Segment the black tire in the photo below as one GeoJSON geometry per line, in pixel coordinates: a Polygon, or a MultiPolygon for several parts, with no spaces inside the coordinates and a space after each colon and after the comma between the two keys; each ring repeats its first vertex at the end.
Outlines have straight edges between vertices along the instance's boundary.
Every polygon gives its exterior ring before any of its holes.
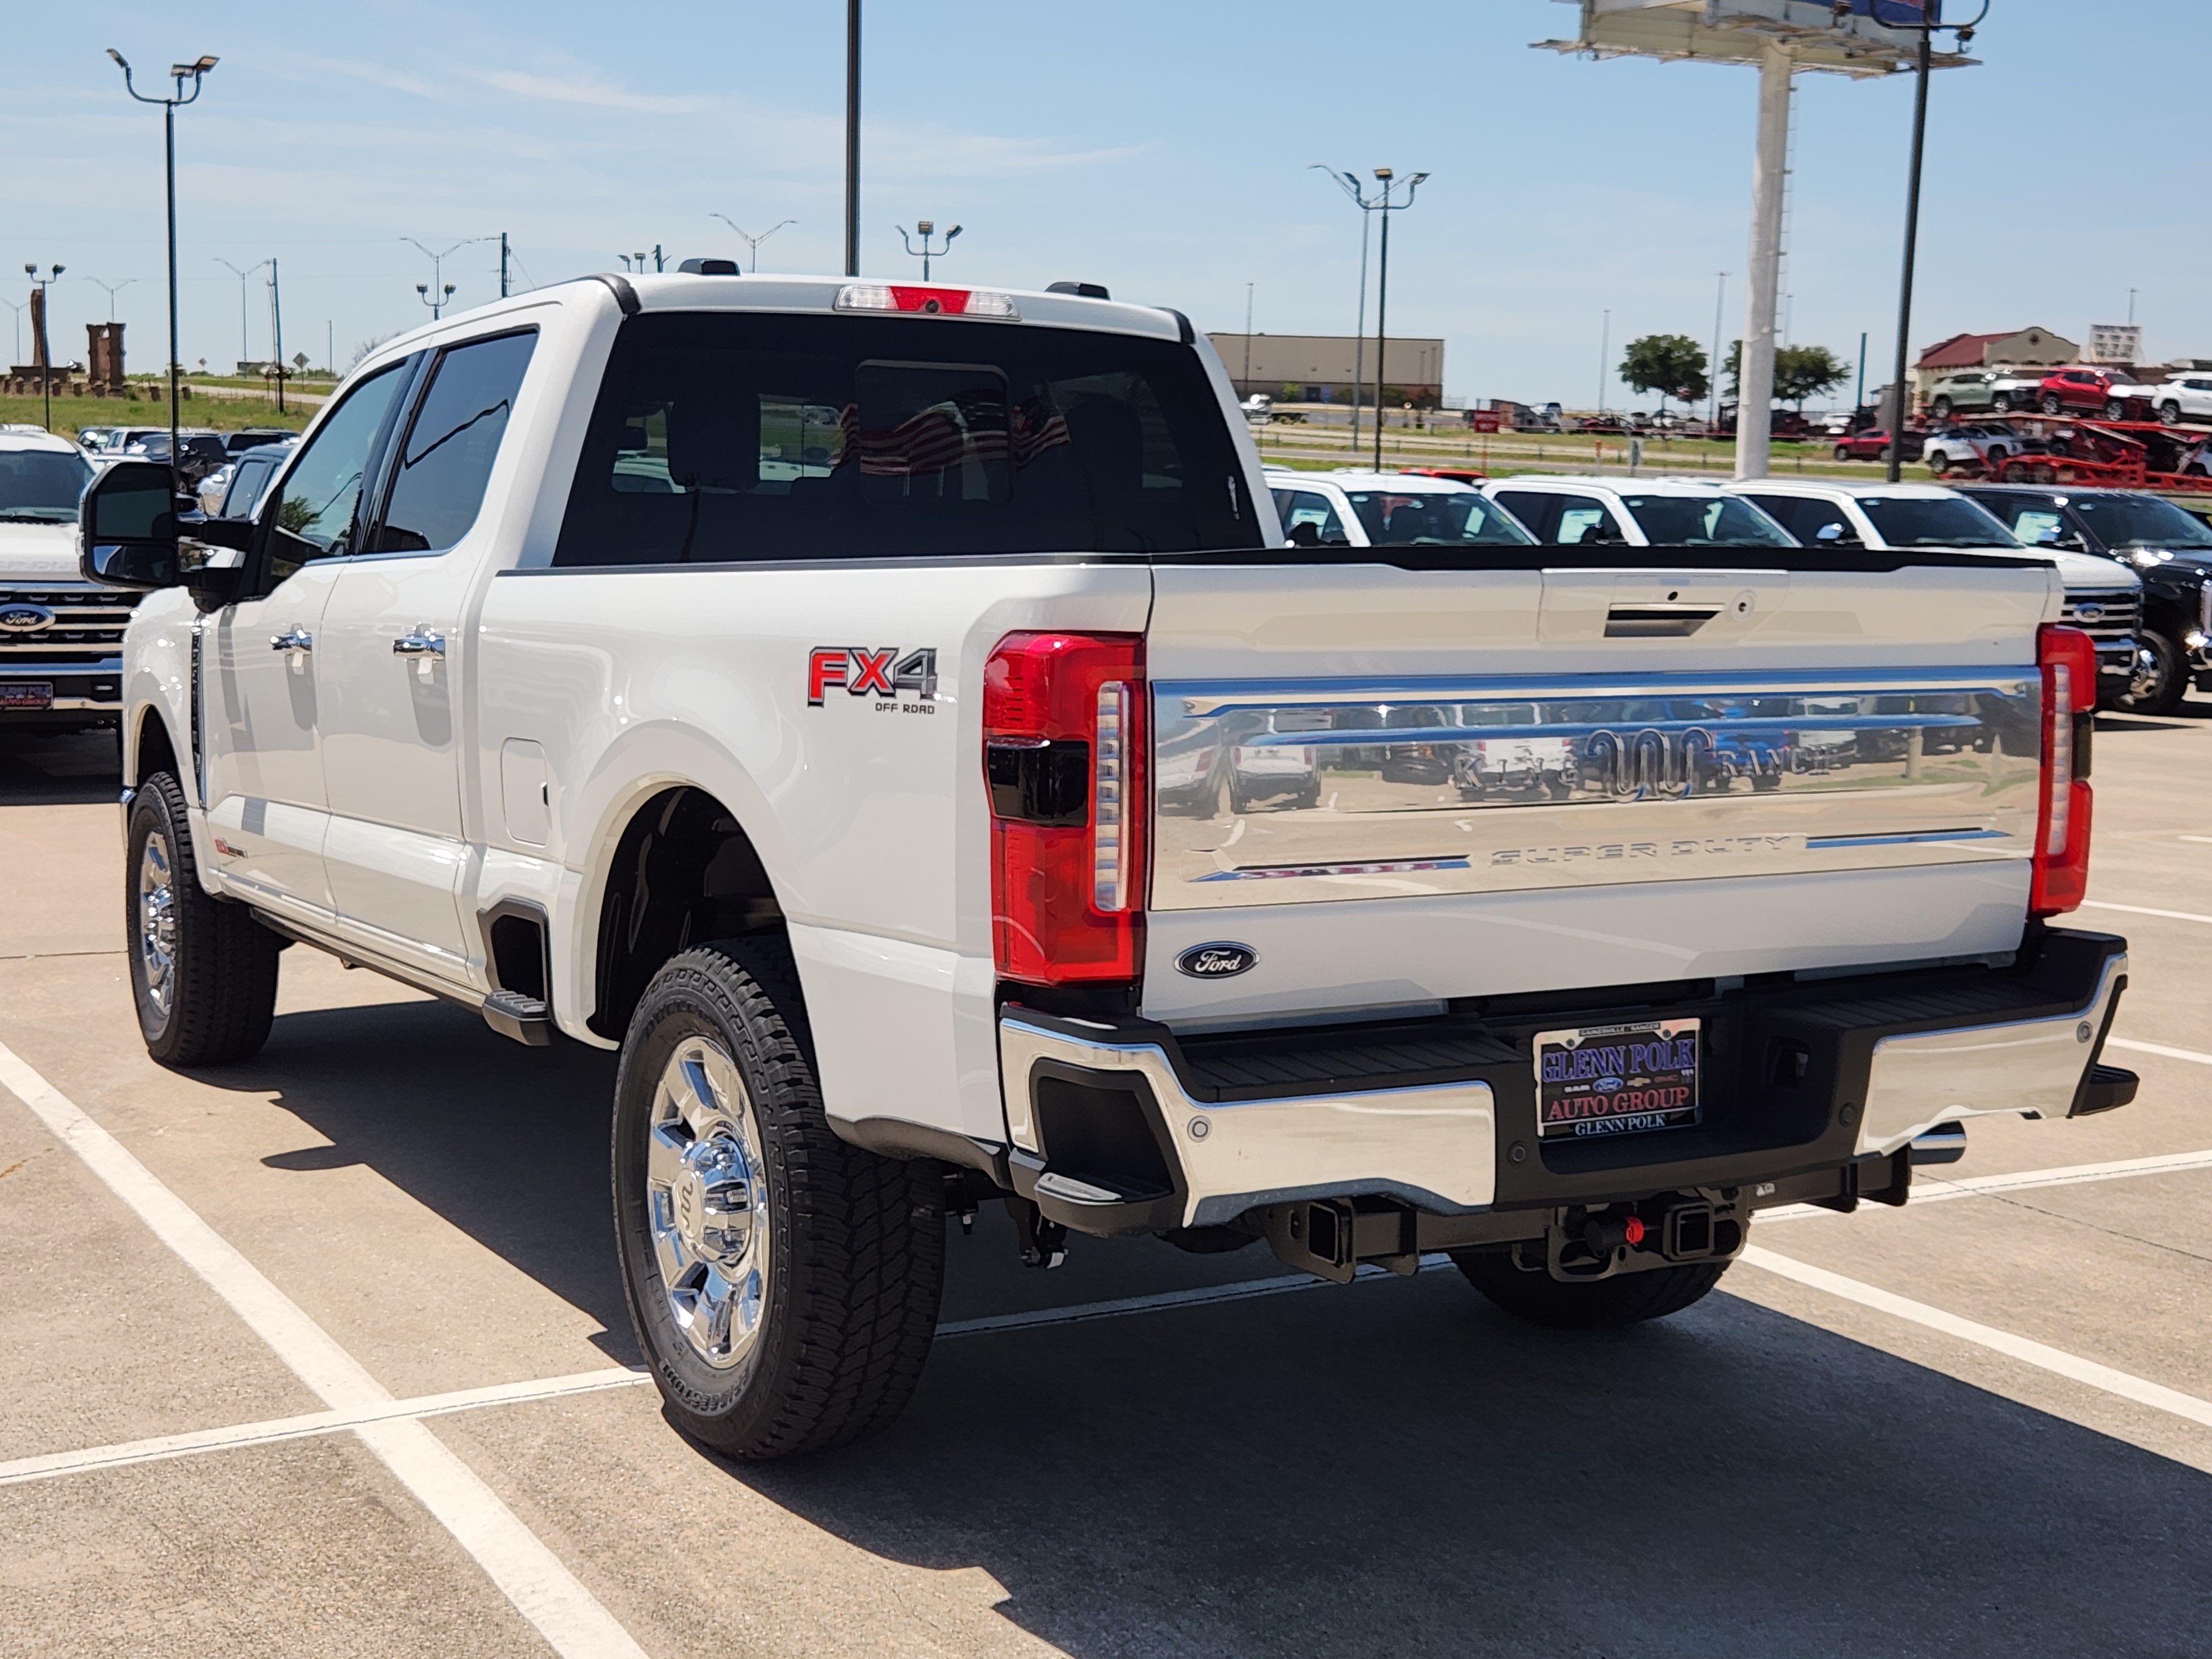
{"type": "Polygon", "coordinates": [[[2177,401],[2168,400],[2160,405],[2158,411],[2158,416],[2162,424],[2171,427],[2181,425],[2183,411],[2177,401]]]}
{"type": "Polygon", "coordinates": [[[1453,1261],[1473,1285],[1501,1310],[1528,1322],[1554,1329],[1595,1329],[1617,1328],[1674,1315],[1692,1304],[1713,1289],[1726,1269],[1727,1262],[1686,1264],[1579,1283],[1560,1282],[1542,1271],[1527,1272],[1516,1266],[1510,1252],[1500,1250],[1454,1251],[1453,1261]]]}
{"type": "Polygon", "coordinates": [[[1954,407],[1952,400],[1947,397],[1938,397],[1931,405],[1931,413],[1938,421],[1948,421],[1953,414],[1954,407]]]}
{"type": "MultiPolygon", "coordinates": [[[[667,962],[647,985],[624,1039],[614,1093],[612,1165],[617,1243],[633,1327],[672,1420],[686,1435],[731,1456],[763,1461],[846,1443],[886,1428],[902,1410],[920,1379],[934,1334],[945,1261],[942,1167],[883,1158],[846,1144],[829,1127],[821,1102],[795,970],[783,946],[738,939],[692,948],[667,962]],[[739,1114],[753,1135],[757,1171],[747,1239],[765,1217],[765,1260],[752,1338],[726,1364],[712,1364],[678,1322],[659,1261],[647,1199],[648,1147],[663,1083],[681,1048],[696,1042],[720,1051],[743,1086],[739,1114]]],[[[665,1232],[678,1226],[672,1192],[665,1232]]]]}
{"type": "Polygon", "coordinates": [[[165,1066],[189,1068],[237,1062],[262,1048],[271,1030],[282,940],[256,922],[246,908],[214,897],[199,883],[183,789],[173,775],[155,772],[136,789],[128,823],[125,900],[130,978],[142,1036],[151,1057],[165,1066]]]}
{"type": "Polygon", "coordinates": [[[2161,634],[2147,630],[2138,635],[2140,643],[2153,653],[2157,663],[2157,677],[2150,690],[2142,696],[2126,695],[2114,700],[2116,706],[2130,713],[2147,714],[2169,714],[2180,708],[2191,679],[2179,647],[2161,634]]]}
{"type": "Polygon", "coordinates": [[[1846,462],[1852,459],[1850,451],[1845,445],[1838,444],[1834,449],[1834,459],[1838,462],[1846,462]]]}
{"type": "Polygon", "coordinates": [[[2103,411],[2104,418],[2109,422],[2124,422],[2127,420],[2129,413],[2126,404],[2120,400],[2107,400],[2103,411]]]}
{"type": "Polygon", "coordinates": [[[2057,416],[2063,414],[2064,407],[2063,401],[2056,393],[2045,393],[2041,397],[2039,407],[2045,415],[2050,416],[2057,416]]]}
{"type": "Polygon", "coordinates": [[[1951,461],[1947,454],[1939,454],[1927,463],[1932,477],[1941,478],[1948,475],[1951,466],[1951,461]]]}

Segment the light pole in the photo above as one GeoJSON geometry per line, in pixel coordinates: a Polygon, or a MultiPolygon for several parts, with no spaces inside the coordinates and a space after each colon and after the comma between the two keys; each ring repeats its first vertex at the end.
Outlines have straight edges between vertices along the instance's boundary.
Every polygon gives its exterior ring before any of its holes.
{"type": "Polygon", "coordinates": [[[935,229],[933,220],[917,220],[915,232],[910,234],[903,227],[897,227],[908,255],[921,258],[923,265],[922,276],[925,283],[930,280],[932,258],[945,257],[952,242],[962,232],[963,227],[957,223],[943,234],[943,246],[933,252],[929,244],[935,229]],[[912,234],[919,234],[921,240],[921,246],[917,250],[914,245],[912,234]]]}
{"type": "Polygon", "coordinates": [[[222,264],[240,279],[241,286],[240,343],[239,362],[242,364],[249,360],[248,326],[247,318],[248,301],[247,279],[264,267],[270,264],[272,261],[265,259],[248,267],[240,268],[217,255],[213,262],[222,264]]]}
{"type": "Polygon", "coordinates": [[[52,283],[62,275],[66,268],[58,264],[51,264],[49,276],[40,277],[36,264],[26,264],[24,270],[31,278],[38,297],[34,314],[34,344],[40,362],[43,404],[42,427],[51,432],[51,390],[52,369],[47,293],[52,283]]]}
{"type": "Polygon", "coordinates": [[[179,380],[177,252],[173,116],[175,108],[195,101],[202,90],[204,75],[218,64],[216,57],[205,54],[191,64],[173,64],[169,72],[173,86],[173,96],[150,97],[136,93],[131,66],[114,48],[106,52],[124,72],[127,94],[141,103],[161,105],[164,110],[169,333],[168,367],[172,485],[174,489],[179,476],[179,380]],[[189,94],[184,90],[186,79],[192,82],[189,94]]]}
{"type": "Polygon", "coordinates": [[[442,283],[442,261],[463,247],[497,239],[488,236],[465,239],[441,251],[433,251],[411,236],[398,239],[415,246],[433,261],[434,273],[431,283],[416,284],[417,295],[433,309],[434,321],[439,319],[455,290],[454,285],[442,283]]]}
{"type": "Polygon", "coordinates": [[[860,276],[860,176],[861,49],[861,0],[847,0],[847,82],[844,224],[844,274],[851,278],[860,276]]]}
{"type": "Polygon", "coordinates": [[[20,360],[21,356],[21,314],[27,302],[1,301],[9,305],[15,314],[14,360],[20,360]]]}
{"type": "Polygon", "coordinates": [[[1722,335],[1724,329],[1725,284],[1728,272],[1718,273],[1713,353],[1711,360],[1711,402],[1708,427],[1717,429],[1720,375],[1722,371],[1722,335]]]}
{"type": "Polygon", "coordinates": [[[1364,301],[1371,217],[1374,204],[1364,197],[1356,175],[1348,171],[1339,172],[1322,164],[1309,164],[1309,170],[1321,170],[1340,187],[1362,211],[1362,233],[1358,305],[1355,331],[1354,377],[1351,420],[1351,447],[1354,455],[1358,454],[1364,386],[1364,301]]]}
{"type": "Polygon", "coordinates": [[[1931,20],[1924,5],[1918,8],[1920,21],[1896,22],[1881,15],[1884,0],[1869,0],[1871,19],[1882,26],[1917,34],[1915,102],[1891,409],[1887,478],[1892,483],[1902,482],[1904,429],[1911,403],[1906,381],[1929,82],[1933,64],[1932,35],[1939,29],[1953,30],[1956,46],[1962,50],[1990,10],[1990,0],[1984,0],[1981,11],[1970,23],[1948,24],[1931,20]]]}
{"type": "Polygon", "coordinates": [[[1376,420],[1374,438],[1375,471],[1382,471],[1384,413],[1388,262],[1391,214],[1410,208],[1419,185],[1430,176],[1426,172],[1417,173],[1404,181],[1407,195],[1404,203],[1395,203],[1392,198],[1395,185],[1393,168],[1377,167],[1373,173],[1382,191],[1375,210],[1382,214],[1377,287],[1377,336],[1376,420]]]}
{"type": "Polygon", "coordinates": [[[1251,374],[1252,333],[1254,310],[1255,283],[1248,282],[1247,325],[1244,340],[1244,370],[1245,394],[1249,396],[1252,393],[1249,384],[1251,374]]]}
{"type": "Polygon", "coordinates": [[[287,369],[282,349],[281,296],[278,282],[278,262],[272,256],[268,262],[270,274],[268,281],[271,313],[272,363],[276,380],[277,406],[280,414],[285,412],[284,384],[287,369]]]}
{"type": "Polygon", "coordinates": [[[1606,411],[1606,386],[1608,375],[1610,310],[1607,309],[1602,313],[1600,372],[1598,385],[1598,413],[1602,416],[1606,411]]]}
{"type": "Polygon", "coordinates": [[[757,236],[747,233],[727,216],[718,212],[710,212],[710,216],[720,219],[740,238],[747,242],[753,270],[758,274],[758,246],[779,230],[797,222],[796,219],[787,219],[757,236]]]}

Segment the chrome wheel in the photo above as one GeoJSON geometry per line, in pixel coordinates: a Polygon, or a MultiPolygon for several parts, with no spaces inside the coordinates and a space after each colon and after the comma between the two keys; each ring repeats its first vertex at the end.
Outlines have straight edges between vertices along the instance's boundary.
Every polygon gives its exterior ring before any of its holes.
{"type": "Polygon", "coordinates": [[[770,1245],[765,1179],[752,1103],[733,1060],[721,1047],[706,1037],[690,1037],[678,1045],[657,1085],[648,1128],[645,1176],[647,1218],[661,1284],[671,1316],[702,1360],[718,1369],[733,1368],[750,1354],[764,1325],[770,1245]]]}
{"type": "Polygon", "coordinates": [[[165,1024],[172,1012],[175,1002],[178,926],[173,862],[166,836],[157,830],[147,836],[140,857],[136,902],[138,951],[147,999],[165,1024]]]}

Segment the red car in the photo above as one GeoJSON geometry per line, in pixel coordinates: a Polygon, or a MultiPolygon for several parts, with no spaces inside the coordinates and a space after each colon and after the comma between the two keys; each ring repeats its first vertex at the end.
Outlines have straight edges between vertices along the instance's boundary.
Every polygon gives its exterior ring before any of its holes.
{"type": "Polygon", "coordinates": [[[2113,386],[2124,383],[2123,376],[2094,368],[2069,368],[2052,371],[2042,380],[2039,406],[2045,416],[2057,416],[2070,411],[2105,412],[2113,386]]]}
{"type": "Polygon", "coordinates": [[[1408,466],[1399,469],[1402,474],[1427,477],[1473,484],[1488,481],[1490,475],[1481,471],[1466,468],[1425,466],[1408,466]]]}
{"type": "MultiPolygon", "coordinates": [[[[1834,457],[1838,461],[1862,459],[1880,461],[1887,459],[1891,440],[1887,430],[1877,428],[1840,436],[1835,444],[1834,457]]],[[[1907,459],[1917,459],[1919,448],[1924,444],[1924,434],[1907,431],[1905,443],[1907,459]]]]}

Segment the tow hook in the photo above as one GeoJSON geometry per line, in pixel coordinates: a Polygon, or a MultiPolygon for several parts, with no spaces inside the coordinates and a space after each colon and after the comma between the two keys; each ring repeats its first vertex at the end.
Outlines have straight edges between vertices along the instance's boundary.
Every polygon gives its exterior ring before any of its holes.
{"type": "Polygon", "coordinates": [[[1739,1205],[1741,1188],[1673,1194],[1595,1208],[1572,1206],[1558,1212],[1546,1233],[1541,1264],[1534,1260],[1535,1240],[1515,1246],[1515,1259],[1526,1271],[1547,1271],[1554,1279],[1569,1281],[1591,1280],[1688,1262],[1731,1259],[1741,1251],[1747,1235],[1747,1216],[1739,1205]]]}
{"type": "Polygon", "coordinates": [[[1044,1217],[1034,1202],[1009,1194],[1004,1200],[1015,1227],[1023,1264],[1031,1268],[1053,1269],[1063,1265],[1066,1255],[1067,1228],[1044,1217]]]}

